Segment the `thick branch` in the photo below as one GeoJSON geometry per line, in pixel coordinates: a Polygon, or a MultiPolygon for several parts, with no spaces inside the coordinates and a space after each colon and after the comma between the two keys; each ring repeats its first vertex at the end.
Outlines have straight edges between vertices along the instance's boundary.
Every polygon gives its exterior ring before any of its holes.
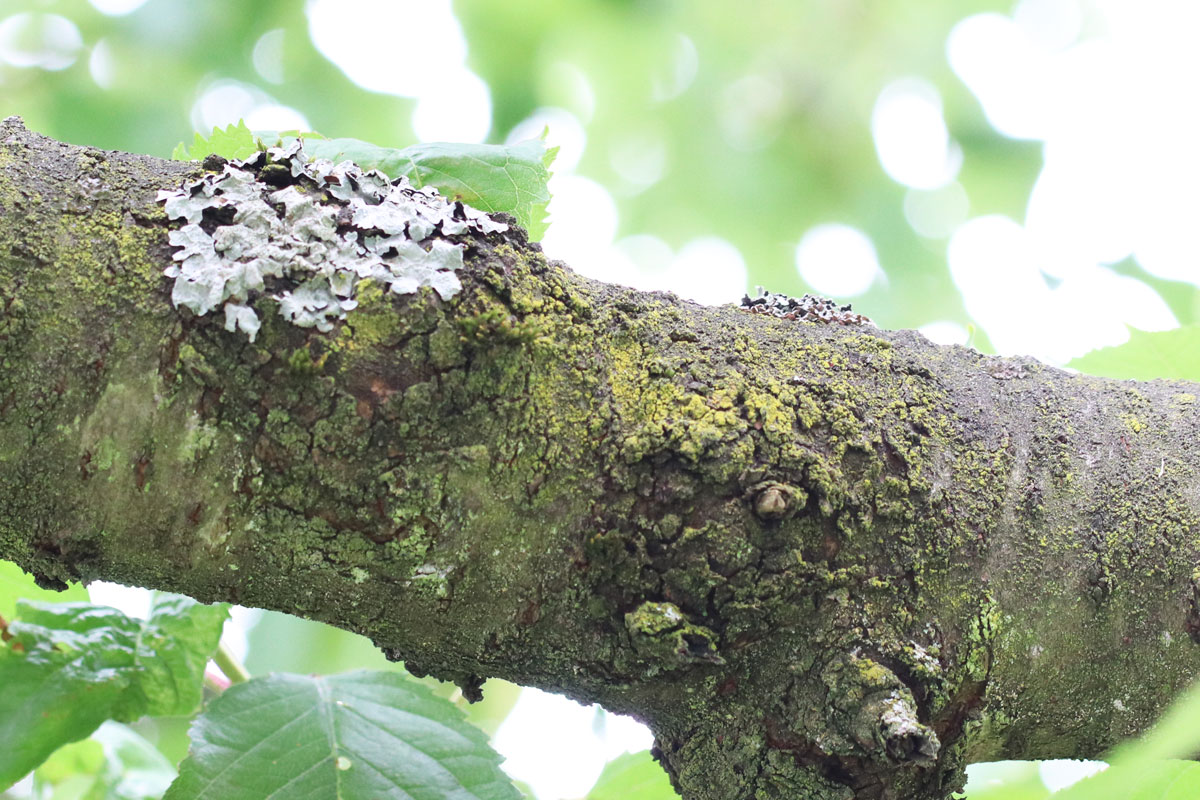
{"type": "Polygon", "coordinates": [[[916,333],[789,322],[591,282],[544,258],[519,232],[469,240],[461,294],[446,302],[430,291],[404,298],[372,292],[329,334],[298,328],[267,312],[256,342],[170,305],[168,221],[153,197],[200,167],[58,144],[7,120],[0,132],[0,552],[49,582],[107,579],[287,611],[364,633],[411,667],[474,686],[486,675],[553,689],[643,718],[655,729],[660,754],[686,798],[944,798],[959,784],[966,759],[1088,756],[1145,727],[1198,667],[1196,581],[1198,476],[1196,386],[1176,383],[1117,383],[929,343],[916,333]]]}

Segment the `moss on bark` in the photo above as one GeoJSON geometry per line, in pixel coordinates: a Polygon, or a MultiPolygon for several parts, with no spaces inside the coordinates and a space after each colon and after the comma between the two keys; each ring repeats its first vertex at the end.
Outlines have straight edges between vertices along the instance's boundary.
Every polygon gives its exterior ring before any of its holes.
{"type": "Polygon", "coordinates": [[[474,687],[487,675],[557,690],[644,718],[655,729],[658,753],[686,798],[945,798],[960,784],[966,760],[1014,757],[1086,757],[1145,727],[1198,666],[1196,387],[1172,382],[1122,383],[1069,375],[1033,362],[934,346],[915,333],[792,322],[591,282],[546,259],[518,231],[469,240],[461,294],[445,302],[429,291],[403,299],[362,286],[359,307],[327,334],[297,328],[268,313],[255,343],[169,305],[167,222],[152,197],[197,167],[56,144],[6,121],[0,138],[0,552],[52,583],[102,578],[298,613],[366,634],[409,666],[474,687]]]}

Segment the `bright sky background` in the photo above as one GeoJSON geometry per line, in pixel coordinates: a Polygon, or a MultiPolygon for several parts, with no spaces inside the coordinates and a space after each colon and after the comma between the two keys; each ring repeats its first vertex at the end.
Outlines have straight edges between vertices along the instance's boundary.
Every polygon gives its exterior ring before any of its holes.
{"type": "MultiPolygon", "coordinates": [[[[1020,0],[1009,14],[984,13],[962,20],[948,36],[945,55],[952,69],[978,99],[990,123],[1005,136],[1044,143],[1044,166],[1034,185],[1024,219],[972,215],[970,198],[957,179],[963,153],[946,128],[939,91],[918,76],[897,75],[879,90],[870,123],[880,167],[907,190],[903,212],[916,234],[945,248],[948,268],[970,314],[1002,354],[1030,354],[1055,364],[1128,338],[1128,327],[1163,331],[1179,324],[1158,294],[1146,282],[1116,274],[1109,266],[1132,256],[1150,275],[1200,284],[1200,147],[1200,108],[1194,101],[1200,69],[1200,4],[1189,0],[1092,0],[1085,9],[1078,0],[1020,0]]],[[[594,277],[646,289],[666,289],[705,303],[735,302],[747,288],[747,268],[739,249],[718,235],[698,237],[675,249],[651,234],[617,238],[618,212],[611,190],[574,170],[588,144],[587,126],[595,103],[585,74],[563,65],[572,108],[542,107],[511,131],[493,131],[489,87],[465,65],[469,47],[448,0],[309,0],[307,11],[313,41],[351,80],[372,91],[416,98],[412,123],[420,140],[482,141],[489,137],[517,141],[549,128],[550,142],[561,146],[553,180],[552,226],[543,243],[547,253],[594,277]],[[357,34],[364,29],[395,30],[417,27],[423,35],[406,39],[405,70],[388,48],[360,47],[357,34]]],[[[649,733],[638,724],[529,689],[494,739],[512,775],[531,784],[540,798],[572,798],[585,794],[604,762],[623,750],[649,747],[649,733]]],[[[888,279],[872,241],[860,228],[828,222],[794,234],[795,269],[815,290],[846,300],[888,279]]],[[[252,129],[308,128],[304,114],[274,101],[269,90],[282,76],[283,31],[264,33],[252,53],[260,85],[221,80],[203,88],[191,111],[199,131],[244,118],[252,129]]],[[[50,70],[64,69],[84,54],[78,27],[60,15],[24,13],[0,21],[0,62],[50,70]]],[[[718,124],[730,146],[752,150],[771,137],[781,88],[750,75],[717,100],[718,124]]],[[[661,176],[669,153],[663,142],[639,133],[608,154],[628,193],[652,184],[661,176]]],[[[680,34],[671,74],[646,76],[661,99],[688,92],[705,55],[680,34]]],[[[95,584],[93,598],[134,611],[145,603],[138,591],[95,584]]],[[[944,319],[921,328],[935,342],[966,342],[967,330],[944,319]]],[[[104,87],[111,67],[103,41],[87,57],[92,77],[104,87]]],[[[90,0],[105,15],[129,14],[145,0],[90,0]]]]}

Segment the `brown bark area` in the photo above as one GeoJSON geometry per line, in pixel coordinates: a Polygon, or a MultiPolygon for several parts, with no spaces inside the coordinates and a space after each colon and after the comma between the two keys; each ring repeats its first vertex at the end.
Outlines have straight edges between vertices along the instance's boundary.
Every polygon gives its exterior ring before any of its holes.
{"type": "Polygon", "coordinates": [[[656,732],[658,752],[686,798],[947,798],[968,759],[1090,756],[1145,727],[1197,668],[1197,387],[1177,382],[1125,383],[1082,378],[1029,361],[934,346],[914,332],[792,323],[591,282],[544,258],[519,232],[468,239],[461,295],[370,296],[329,334],[290,326],[258,303],[265,324],[255,344],[169,304],[167,221],[153,197],[199,167],[58,144],[6,121],[0,131],[0,552],[49,581],[109,579],[297,613],[364,633],[411,667],[473,687],[487,675],[557,690],[644,718],[656,732]]]}

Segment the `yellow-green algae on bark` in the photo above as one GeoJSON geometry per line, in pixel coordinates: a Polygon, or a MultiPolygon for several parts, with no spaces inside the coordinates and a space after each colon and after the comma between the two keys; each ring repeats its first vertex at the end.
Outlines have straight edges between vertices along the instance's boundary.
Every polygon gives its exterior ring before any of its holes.
{"type": "Polygon", "coordinates": [[[298,613],[367,634],[412,669],[456,680],[472,693],[486,675],[562,691],[648,720],[657,735],[656,751],[686,798],[948,798],[969,759],[1092,756],[1145,726],[1198,667],[1196,387],[1162,382],[1134,384],[1075,377],[1028,360],[988,358],[963,348],[938,348],[914,333],[790,322],[591,282],[546,259],[516,231],[469,240],[461,293],[446,302],[428,290],[403,299],[360,285],[358,306],[328,333],[297,328],[268,313],[254,343],[169,304],[167,221],[152,199],[199,168],[55,143],[7,121],[0,128],[0,551],[49,583],[104,578],[298,613]]]}

